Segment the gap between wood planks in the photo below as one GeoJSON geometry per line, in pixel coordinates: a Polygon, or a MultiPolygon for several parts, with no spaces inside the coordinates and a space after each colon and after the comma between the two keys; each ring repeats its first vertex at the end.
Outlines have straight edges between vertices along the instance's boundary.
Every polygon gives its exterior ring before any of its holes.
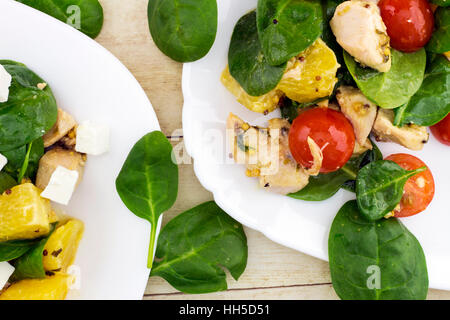
{"type": "MultiPolygon", "coordinates": [[[[227,291],[243,291],[247,290],[250,291],[254,290],[275,289],[293,288],[298,287],[310,287],[317,286],[332,285],[331,281],[325,283],[303,284],[292,285],[282,286],[254,287],[248,288],[235,288],[225,290],[227,291]]],[[[160,293],[144,294],[144,297],[167,296],[179,295],[183,295],[186,293],[180,292],[172,292],[170,293],[160,293]]]]}

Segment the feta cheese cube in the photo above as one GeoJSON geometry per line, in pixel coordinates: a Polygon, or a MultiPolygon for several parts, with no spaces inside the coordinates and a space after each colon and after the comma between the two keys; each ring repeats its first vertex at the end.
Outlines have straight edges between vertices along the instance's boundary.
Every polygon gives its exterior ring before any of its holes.
{"type": "Polygon", "coordinates": [[[8,161],[6,157],[4,155],[0,154],[0,171],[2,170],[7,163],[8,161]]]}
{"type": "Polygon", "coordinates": [[[76,170],[70,170],[62,166],[58,166],[53,173],[47,186],[41,194],[41,197],[46,198],[53,201],[64,205],[68,204],[71,198],[76,186],[79,174],[76,170]]]}
{"type": "Polygon", "coordinates": [[[1,291],[8,281],[8,280],[13,273],[15,269],[13,266],[8,263],[9,262],[3,261],[5,262],[0,262],[0,291],[1,291]]]}
{"type": "Polygon", "coordinates": [[[89,121],[87,121],[78,126],[76,133],[76,144],[75,149],[77,152],[84,153],[92,155],[99,155],[104,153],[109,150],[109,146],[110,134],[108,126],[93,123],[89,121]]]}
{"type": "Polygon", "coordinates": [[[11,84],[12,78],[11,76],[1,64],[0,67],[0,103],[7,102],[9,94],[9,88],[11,84]]]}

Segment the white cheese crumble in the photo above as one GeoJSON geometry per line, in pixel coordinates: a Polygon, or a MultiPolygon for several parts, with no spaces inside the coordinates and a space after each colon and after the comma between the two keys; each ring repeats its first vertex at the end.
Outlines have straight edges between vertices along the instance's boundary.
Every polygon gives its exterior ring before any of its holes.
{"type": "Polygon", "coordinates": [[[76,144],[75,149],[77,152],[84,153],[91,155],[99,155],[109,151],[110,132],[107,126],[86,121],[77,127],[76,136],[76,144]]]}
{"type": "Polygon", "coordinates": [[[79,175],[78,171],[70,170],[62,166],[58,166],[53,173],[47,186],[41,194],[41,197],[46,198],[55,202],[65,205],[67,205],[69,202],[75,189],[78,179],[79,175]]]}
{"type": "Polygon", "coordinates": [[[13,273],[15,269],[13,266],[8,263],[9,262],[3,261],[5,262],[0,262],[0,290],[2,290],[8,281],[8,280],[13,273]]]}
{"type": "Polygon", "coordinates": [[[6,157],[4,155],[0,154],[0,171],[4,168],[8,161],[6,157]]]}
{"type": "Polygon", "coordinates": [[[1,64],[0,66],[0,103],[2,103],[7,102],[9,95],[9,88],[11,84],[12,78],[11,76],[1,64]]]}

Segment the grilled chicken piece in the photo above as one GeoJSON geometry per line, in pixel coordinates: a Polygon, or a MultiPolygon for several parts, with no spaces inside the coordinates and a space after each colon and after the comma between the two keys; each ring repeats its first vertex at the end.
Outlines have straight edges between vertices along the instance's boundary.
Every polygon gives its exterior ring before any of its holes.
{"type": "Polygon", "coordinates": [[[366,98],[359,89],[348,86],[342,86],[338,88],[336,95],[341,111],[352,124],[355,132],[356,140],[360,146],[365,145],[368,137],[372,129],[377,113],[377,106],[366,98]]]}
{"type": "Polygon", "coordinates": [[[61,139],[69,133],[77,124],[74,118],[69,114],[60,108],[58,108],[57,120],[55,124],[43,137],[44,143],[44,147],[46,148],[52,145],[61,139]]]}
{"type": "Polygon", "coordinates": [[[368,150],[372,150],[373,147],[371,141],[367,138],[364,144],[359,144],[358,141],[355,141],[355,145],[353,153],[352,157],[353,156],[357,156],[362,154],[368,150]]]}
{"type": "Polygon", "coordinates": [[[413,124],[406,125],[402,127],[398,127],[393,124],[394,118],[394,111],[380,108],[373,127],[373,132],[378,142],[379,141],[389,141],[397,143],[412,150],[420,150],[423,148],[424,144],[428,142],[429,136],[425,127],[420,126],[413,124]]]}
{"type": "Polygon", "coordinates": [[[62,166],[70,170],[78,171],[79,175],[77,186],[82,178],[85,163],[86,159],[86,156],[71,150],[62,149],[62,148],[57,147],[52,149],[45,153],[40,160],[36,180],[36,186],[41,189],[44,190],[48,184],[53,173],[58,166],[62,166]]]}
{"type": "Polygon", "coordinates": [[[227,121],[228,141],[231,141],[231,149],[236,162],[242,164],[246,164],[247,168],[246,174],[250,177],[259,177],[259,184],[267,190],[281,194],[287,194],[297,192],[306,186],[309,181],[309,176],[318,174],[322,164],[322,154],[319,147],[311,140],[310,144],[314,158],[314,162],[311,169],[307,170],[301,167],[293,158],[289,149],[288,135],[290,127],[289,122],[283,119],[273,119],[269,120],[268,128],[263,128],[252,126],[246,123],[234,114],[230,114],[227,121]]]}
{"type": "Polygon", "coordinates": [[[331,28],[339,44],[360,63],[373,68],[381,72],[386,72],[390,70],[391,64],[390,40],[386,30],[386,26],[382,20],[378,6],[373,1],[361,1],[345,1],[338,6],[330,23],[331,28]]]}

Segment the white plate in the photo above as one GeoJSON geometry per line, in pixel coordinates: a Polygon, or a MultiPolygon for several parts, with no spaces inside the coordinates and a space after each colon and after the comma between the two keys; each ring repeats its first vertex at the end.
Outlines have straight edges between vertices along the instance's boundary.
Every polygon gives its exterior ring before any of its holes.
{"type": "Polygon", "coordinates": [[[94,41],[72,28],[48,16],[26,6],[11,0],[1,0],[0,5],[0,59],[10,59],[24,63],[49,83],[56,97],[58,105],[74,115],[78,121],[90,120],[108,125],[111,130],[111,149],[106,155],[88,157],[84,178],[68,206],[62,208],[66,213],[82,220],[85,224],[85,231],[75,263],[81,270],[81,285],[79,294],[73,294],[75,298],[90,299],[142,299],[150,271],[146,267],[149,238],[149,224],[131,214],[122,203],[115,189],[115,180],[128,153],[135,142],[148,132],[159,129],[157,118],[145,93],[133,76],[114,56],[94,41]]]}
{"type": "MultiPolygon", "coordinates": [[[[196,174],[203,186],[212,192],[218,205],[234,218],[247,226],[262,232],[269,238],[278,243],[327,261],[327,242],[330,225],[339,208],[348,200],[354,198],[353,194],[342,189],[333,198],[322,202],[307,202],[269,193],[259,188],[256,179],[246,178],[244,166],[231,164],[225,144],[225,121],[230,111],[251,123],[263,124],[270,118],[280,116],[276,112],[264,117],[245,108],[220,84],[220,75],[227,63],[227,52],[233,28],[238,19],[247,12],[256,7],[256,0],[243,0],[241,1],[219,1],[219,26],[216,41],[208,56],[199,61],[185,65],[183,71],[183,91],[185,101],[183,111],[183,126],[185,142],[188,153],[194,158],[194,166],[196,174]]],[[[434,175],[436,186],[436,193],[433,202],[425,212],[410,218],[402,219],[406,226],[416,235],[423,247],[426,255],[431,287],[450,290],[450,211],[448,201],[450,186],[450,148],[440,144],[432,136],[422,152],[414,152],[391,143],[378,143],[384,155],[401,152],[409,153],[419,157],[428,164],[434,175]]]]}

